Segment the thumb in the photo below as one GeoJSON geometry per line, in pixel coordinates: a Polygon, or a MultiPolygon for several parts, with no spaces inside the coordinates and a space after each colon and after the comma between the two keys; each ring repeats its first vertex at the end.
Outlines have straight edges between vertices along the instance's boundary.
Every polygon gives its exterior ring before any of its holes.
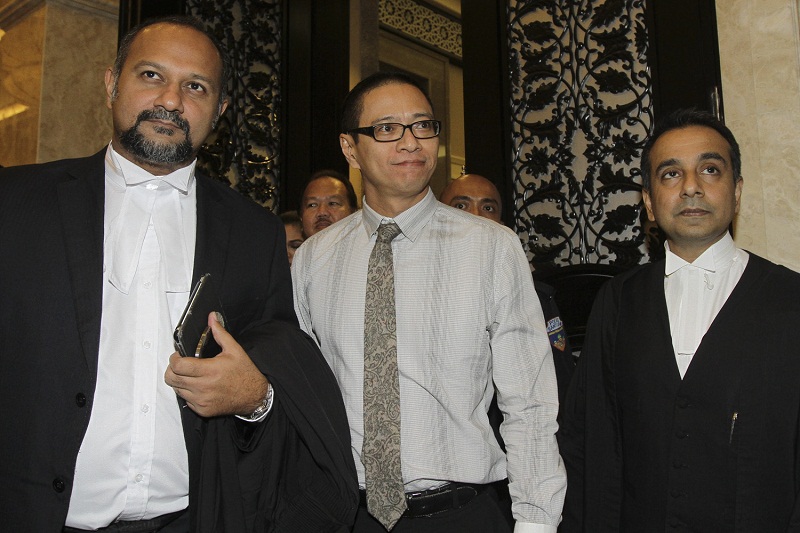
{"type": "Polygon", "coordinates": [[[208,319],[208,324],[211,329],[214,339],[223,351],[230,351],[228,348],[236,344],[236,342],[230,334],[225,329],[222,321],[220,320],[222,315],[217,312],[210,312],[208,319]]]}

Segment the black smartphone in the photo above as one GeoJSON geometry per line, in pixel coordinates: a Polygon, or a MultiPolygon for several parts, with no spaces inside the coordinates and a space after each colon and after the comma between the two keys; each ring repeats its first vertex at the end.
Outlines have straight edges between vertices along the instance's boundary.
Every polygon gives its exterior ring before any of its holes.
{"type": "Polygon", "coordinates": [[[225,321],[221,302],[210,274],[206,272],[192,290],[186,307],[174,331],[174,340],[177,351],[184,357],[189,356],[206,358],[216,356],[222,350],[214,340],[211,330],[207,323],[209,313],[213,311],[218,312],[221,318],[220,323],[225,327],[225,321]]]}

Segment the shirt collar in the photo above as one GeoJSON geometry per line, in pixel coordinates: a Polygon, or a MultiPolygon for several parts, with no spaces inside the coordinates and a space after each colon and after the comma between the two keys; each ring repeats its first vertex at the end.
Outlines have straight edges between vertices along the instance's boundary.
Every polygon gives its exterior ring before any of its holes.
{"type": "Polygon", "coordinates": [[[429,187],[427,193],[423,199],[408,209],[393,218],[383,216],[376,212],[367,203],[365,198],[362,202],[363,224],[369,236],[372,236],[377,230],[382,221],[393,221],[398,225],[403,235],[413,242],[418,237],[433,215],[439,203],[429,187]]]}
{"type": "Polygon", "coordinates": [[[182,193],[187,194],[193,182],[196,163],[196,159],[190,164],[164,176],[155,176],[124,157],[114,150],[110,142],[106,154],[107,167],[110,171],[108,176],[114,184],[121,187],[138,185],[147,182],[156,181],[168,184],[182,193]]]}
{"type": "Polygon", "coordinates": [[[670,250],[669,243],[665,242],[666,255],[665,270],[665,275],[669,276],[688,265],[705,270],[709,272],[716,272],[724,270],[730,267],[735,257],[736,249],[734,242],[730,234],[726,231],[723,237],[707,249],[696,259],[691,263],[684,260],[675,254],[670,250]]]}

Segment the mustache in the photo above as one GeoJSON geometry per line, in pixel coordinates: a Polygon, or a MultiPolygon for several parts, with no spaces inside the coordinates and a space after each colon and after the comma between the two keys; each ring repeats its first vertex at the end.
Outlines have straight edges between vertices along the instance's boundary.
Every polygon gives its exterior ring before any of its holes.
{"type": "Polygon", "coordinates": [[[178,127],[188,136],[190,132],[190,127],[188,122],[176,111],[168,111],[162,108],[156,108],[152,110],[144,110],[138,114],[134,128],[138,128],[141,122],[148,120],[155,120],[168,121],[174,124],[178,127]]]}

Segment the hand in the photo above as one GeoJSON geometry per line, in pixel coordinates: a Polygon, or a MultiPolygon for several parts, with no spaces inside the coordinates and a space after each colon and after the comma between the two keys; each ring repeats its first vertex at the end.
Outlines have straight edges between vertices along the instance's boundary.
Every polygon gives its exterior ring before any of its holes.
{"type": "Polygon", "coordinates": [[[244,350],[217,320],[215,313],[209,313],[208,322],[215,340],[223,351],[215,357],[206,359],[190,357],[182,357],[177,352],[170,355],[169,366],[165,374],[165,382],[175,390],[176,394],[184,399],[189,407],[198,414],[205,417],[228,415],[250,416],[266,396],[269,384],[266,378],[257,368],[244,350]]]}

